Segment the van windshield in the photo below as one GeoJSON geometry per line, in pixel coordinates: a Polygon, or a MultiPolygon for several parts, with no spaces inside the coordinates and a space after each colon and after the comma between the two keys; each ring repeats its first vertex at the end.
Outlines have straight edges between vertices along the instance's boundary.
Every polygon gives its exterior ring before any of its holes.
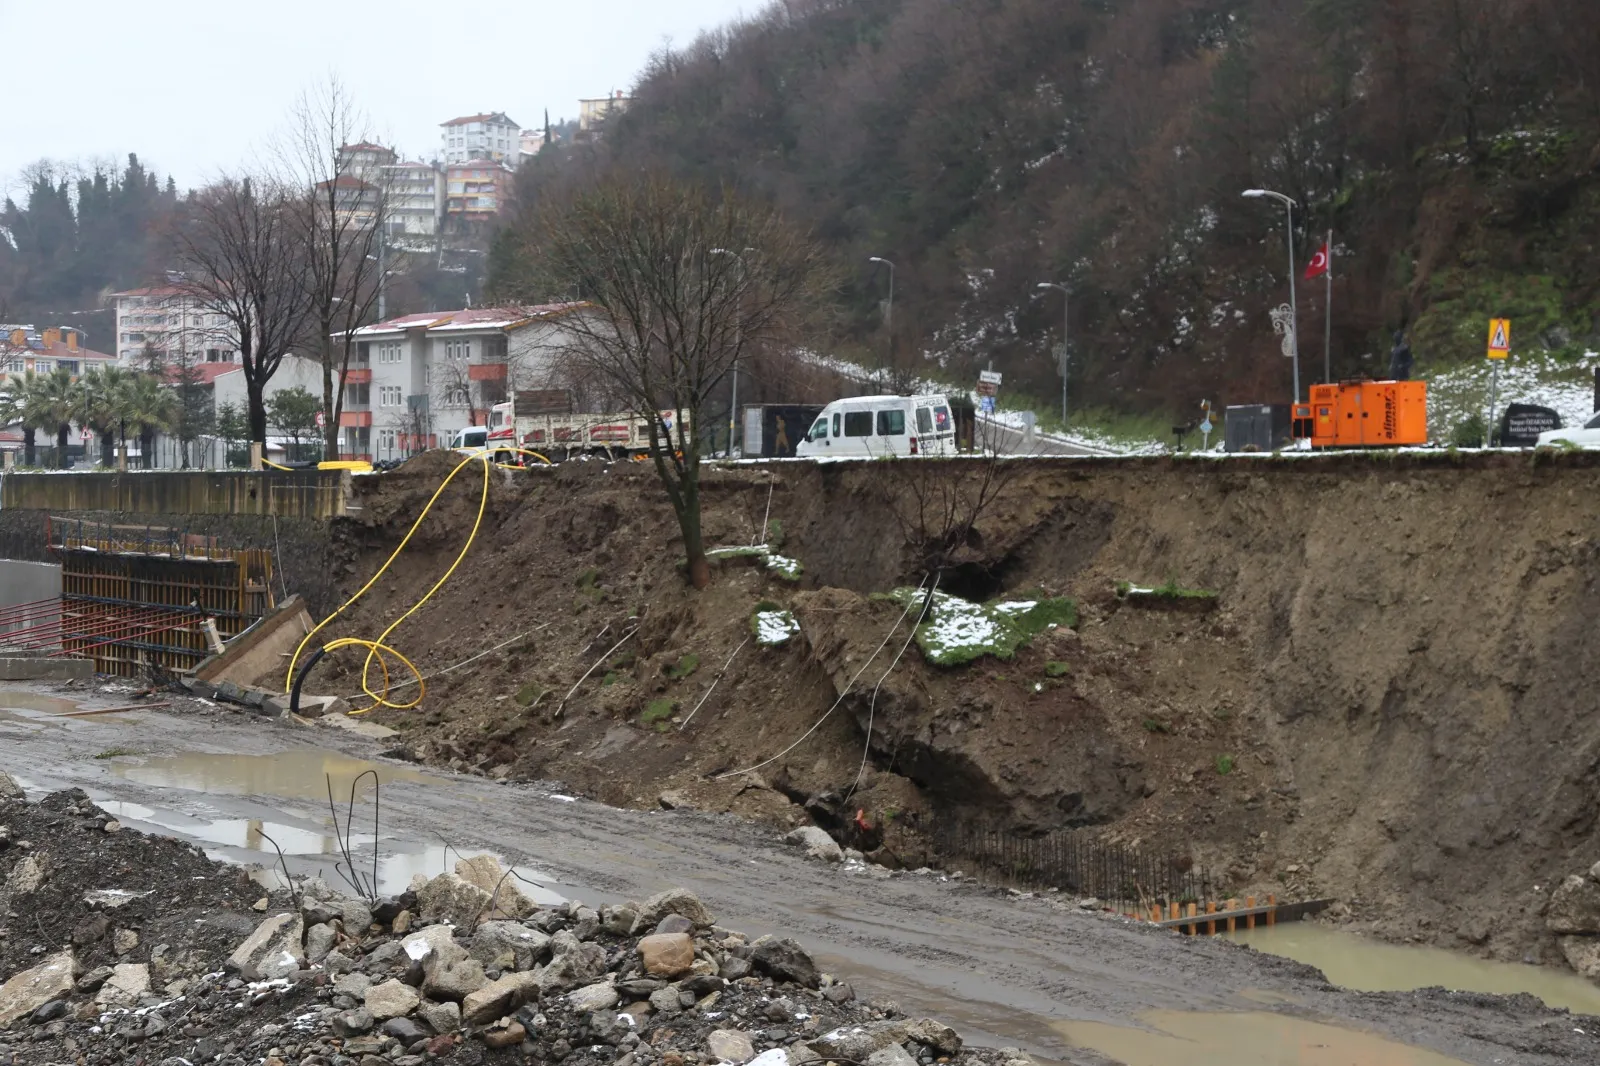
{"type": "Polygon", "coordinates": [[[812,428],[807,438],[814,441],[824,439],[828,436],[828,420],[825,416],[818,419],[812,428]]]}

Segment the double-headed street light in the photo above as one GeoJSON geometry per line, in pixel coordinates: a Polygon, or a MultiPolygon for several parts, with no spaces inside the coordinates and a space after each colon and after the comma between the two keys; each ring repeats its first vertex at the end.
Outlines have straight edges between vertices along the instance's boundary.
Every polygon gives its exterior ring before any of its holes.
{"type": "Polygon", "coordinates": [[[1241,194],[1246,198],[1269,198],[1277,200],[1286,207],[1286,230],[1288,239],[1290,302],[1290,324],[1289,328],[1291,355],[1293,362],[1293,402],[1298,403],[1300,399],[1300,380],[1298,354],[1298,336],[1297,303],[1295,284],[1296,261],[1294,252],[1293,229],[1293,211],[1296,205],[1293,199],[1284,194],[1264,189],[1248,189],[1241,194]]]}
{"type": "Polygon", "coordinates": [[[1068,352],[1070,289],[1065,284],[1040,282],[1035,288],[1042,290],[1059,290],[1063,296],[1063,327],[1062,350],[1058,365],[1058,369],[1061,379],[1061,414],[1063,425],[1067,423],[1067,403],[1069,362],[1068,352]]]}

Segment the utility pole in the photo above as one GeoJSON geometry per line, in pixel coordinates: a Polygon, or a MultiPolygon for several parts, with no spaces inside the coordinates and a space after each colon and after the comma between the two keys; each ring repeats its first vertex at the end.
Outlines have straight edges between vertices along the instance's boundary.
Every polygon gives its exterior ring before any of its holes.
{"type": "Polygon", "coordinates": [[[885,265],[889,268],[889,277],[888,298],[885,311],[884,322],[887,335],[888,364],[892,374],[893,365],[894,337],[892,323],[892,317],[894,290],[895,266],[893,262],[881,257],[874,256],[869,258],[869,262],[885,265]]]}
{"type": "MultiPolygon", "coordinates": [[[[730,368],[731,386],[729,425],[728,456],[733,456],[738,430],[738,371],[737,348],[742,342],[742,329],[736,332],[735,342],[736,352],[730,368]]],[[[745,276],[745,262],[740,254],[724,248],[715,248],[710,251],[712,255],[731,255],[739,266],[741,284],[745,276]]],[[[745,248],[743,252],[748,253],[754,249],[745,248]]]]}
{"type": "Polygon", "coordinates": [[[1300,400],[1300,375],[1299,368],[1297,302],[1295,277],[1297,264],[1295,258],[1293,232],[1293,210],[1296,202],[1285,194],[1263,189],[1250,189],[1241,194],[1246,198],[1271,198],[1280,201],[1286,208],[1286,228],[1288,244],[1290,301],[1290,352],[1293,363],[1293,402],[1297,404],[1300,400]]]}
{"type": "Polygon", "coordinates": [[[1070,288],[1063,283],[1041,283],[1037,285],[1037,289],[1052,289],[1060,291],[1063,296],[1063,326],[1062,349],[1057,368],[1061,378],[1061,414],[1063,426],[1067,425],[1068,413],[1068,391],[1069,351],[1068,344],[1070,321],[1069,307],[1070,303],[1070,288]]]}

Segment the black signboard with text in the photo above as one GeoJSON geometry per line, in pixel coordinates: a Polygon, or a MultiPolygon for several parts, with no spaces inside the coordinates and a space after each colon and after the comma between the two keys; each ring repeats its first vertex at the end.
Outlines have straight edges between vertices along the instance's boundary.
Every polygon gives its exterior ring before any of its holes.
{"type": "Polygon", "coordinates": [[[1531,447],[1536,445],[1539,434],[1551,430],[1564,428],[1559,413],[1550,408],[1533,405],[1513,403],[1506,408],[1498,426],[1498,444],[1503,447],[1531,447]]]}

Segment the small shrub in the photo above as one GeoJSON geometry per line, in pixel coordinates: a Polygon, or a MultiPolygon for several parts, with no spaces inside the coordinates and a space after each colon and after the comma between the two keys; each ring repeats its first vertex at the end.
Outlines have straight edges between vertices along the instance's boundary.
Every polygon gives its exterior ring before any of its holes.
{"type": "Polygon", "coordinates": [[[665,698],[651,700],[640,716],[641,723],[652,727],[659,732],[664,732],[670,728],[670,719],[677,709],[678,705],[676,701],[665,698]]]}
{"type": "Polygon", "coordinates": [[[1048,677],[1057,678],[1065,676],[1070,673],[1070,667],[1068,663],[1061,661],[1048,661],[1045,665],[1045,672],[1048,677]]]}
{"type": "Polygon", "coordinates": [[[607,671],[602,680],[601,687],[608,687],[618,682],[619,676],[616,671],[607,671]]]}
{"type": "Polygon", "coordinates": [[[664,669],[666,676],[673,680],[681,680],[693,674],[697,669],[700,662],[699,657],[691,652],[680,657],[676,664],[668,666],[664,669]]]}
{"type": "Polygon", "coordinates": [[[1457,423],[1450,431],[1449,442],[1451,446],[1462,448],[1482,448],[1489,433],[1484,420],[1480,414],[1473,413],[1457,423]]]}
{"type": "Polygon", "coordinates": [[[1215,763],[1216,772],[1220,775],[1226,776],[1232,772],[1235,765],[1234,756],[1227,754],[1216,756],[1215,763]]]}
{"type": "Polygon", "coordinates": [[[597,586],[600,571],[596,568],[588,568],[579,574],[575,581],[575,587],[582,589],[591,589],[597,586]]]}
{"type": "Polygon", "coordinates": [[[545,691],[540,685],[529,683],[522,686],[515,695],[514,700],[519,706],[526,707],[532,706],[544,695],[545,691]]]}
{"type": "Polygon", "coordinates": [[[767,525],[766,544],[774,551],[780,550],[783,546],[785,536],[783,527],[779,519],[771,519],[767,525]]]}

